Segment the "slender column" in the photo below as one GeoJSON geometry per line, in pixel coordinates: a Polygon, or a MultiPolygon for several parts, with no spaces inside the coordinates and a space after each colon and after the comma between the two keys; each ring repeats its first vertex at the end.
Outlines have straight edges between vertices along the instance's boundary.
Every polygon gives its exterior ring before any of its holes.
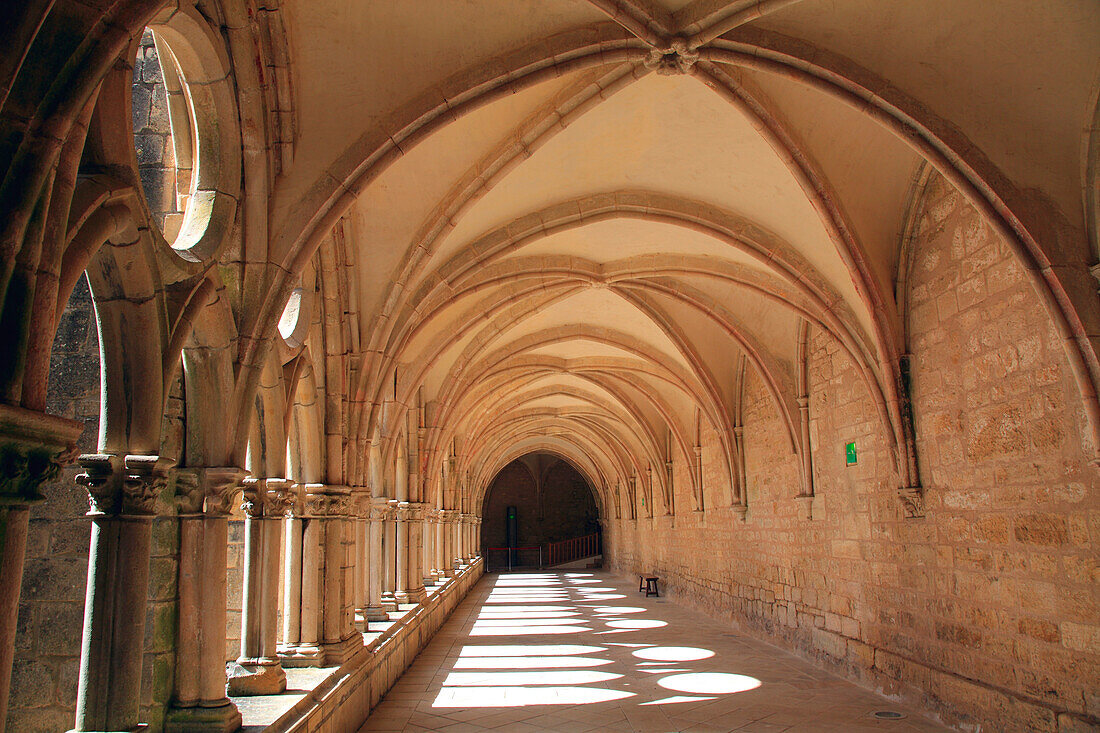
{"type": "Polygon", "coordinates": [[[442,552],[443,552],[441,568],[444,576],[449,578],[454,576],[455,572],[454,555],[454,538],[453,525],[455,514],[454,510],[444,510],[440,512],[440,531],[442,552]]]}
{"type": "Polygon", "coordinates": [[[425,505],[421,503],[410,503],[407,510],[408,538],[407,596],[409,603],[420,603],[428,597],[424,586],[423,555],[423,520],[425,505]]]}
{"type": "Polygon", "coordinates": [[[75,453],[74,447],[83,427],[82,423],[6,405],[0,405],[0,730],[4,730],[9,693],[21,586],[31,506],[44,500],[38,487],[57,476],[63,463],[71,461],[75,453]]]}
{"type": "MultiPolygon", "coordinates": [[[[298,586],[297,602],[292,606],[297,613],[294,622],[284,624],[285,627],[296,626],[297,632],[294,644],[288,635],[279,656],[285,667],[321,666],[324,661],[321,639],[320,600],[322,584],[323,558],[322,544],[323,538],[322,523],[314,517],[308,516],[302,497],[320,488],[320,484],[298,484],[297,489],[299,503],[291,520],[299,540],[293,551],[300,559],[294,563],[296,572],[288,577],[287,584],[298,586]]],[[[292,610],[289,604],[283,612],[289,614],[292,610]]]]}
{"type": "Polygon", "coordinates": [[[294,501],[287,479],[262,478],[244,480],[245,545],[244,594],[242,610],[241,654],[237,661],[230,665],[228,688],[229,694],[236,696],[277,694],[286,689],[286,678],[277,651],[277,614],[280,546],[282,538],[282,519],[294,501]]]}
{"type": "Polygon", "coordinates": [[[481,557],[481,532],[482,518],[478,515],[474,520],[474,533],[475,557],[481,557]]]}
{"type": "Polygon", "coordinates": [[[387,506],[383,518],[383,527],[384,531],[383,542],[383,582],[382,605],[389,611],[399,610],[396,595],[396,565],[397,561],[396,542],[396,523],[397,501],[391,499],[386,502],[387,506]]]}
{"type": "Polygon", "coordinates": [[[351,521],[354,527],[353,567],[354,579],[354,604],[356,629],[361,632],[366,630],[368,620],[365,615],[365,610],[369,605],[370,562],[369,539],[370,495],[357,492],[353,494],[352,506],[354,510],[351,521]]]}
{"type": "Polygon", "coordinates": [[[246,472],[236,467],[183,469],[177,474],[175,494],[180,515],[180,559],[178,588],[179,598],[174,699],[165,721],[165,731],[214,731],[228,733],[241,727],[241,714],[226,695],[226,637],[228,515],[246,472]]]}
{"type": "Polygon", "coordinates": [[[434,509],[428,508],[424,510],[424,518],[422,526],[422,540],[423,544],[422,555],[422,583],[426,586],[435,584],[438,579],[438,574],[435,551],[436,539],[435,531],[436,513],[434,509]]]}
{"type": "Polygon", "coordinates": [[[352,595],[349,550],[346,534],[350,499],[349,488],[342,486],[326,486],[305,496],[304,502],[311,524],[321,528],[320,546],[323,553],[323,564],[320,603],[320,614],[322,637],[321,647],[326,665],[341,665],[362,646],[363,640],[354,627],[354,609],[352,595]]]}
{"type": "Polygon", "coordinates": [[[382,598],[384,569],[382,557],[383,523],[387,500],[383,497],[371,497],[370,502],[370,512],[368,520],[369,549],[366,563],[369,568],[368,591],[368,604],[363,613],[366,622],[375,621],[389,621],[387,609],[383,607],[382,598]]]}
{"type": "Polygon", "coordinates": [[[396,528],[395,554],[396,552],[395,600],[399,603],[410,603],[407,591],[409,548],[409,504],[406,500],[397,503],[397,509],[395,514],[396,528]]]}
{"type": "Polygon", "coordinates": [[[451,562],[456,570],[460,569],[464,564],[462,536],[462,514],[456,511],[453,515],[451,528],[453,537],[452,554],[451,562]]]}
{"type": "Polygon", "coordinates": [[[295,666],[287,661],[297,655],[301,639],[301,614],[303,557],[302,553],[304,520],[301,515],[301,508],[295,505],[287,516],[285,525],[284,582],[283,611],[283,640],[278,650],[278,655],[284,667],[295,666]]]}
{"type": "Polygon", "coordinates": [[[81,456],[80,463],[85,471],[76,478],[87,487],[90,496],[92,527],[75,726],[76,731],[137,731],[139,727],[142,658],[147,600],[152,524],[157,496],[164,485],[167,462],[152,455],[89,454],[81,456]]]}

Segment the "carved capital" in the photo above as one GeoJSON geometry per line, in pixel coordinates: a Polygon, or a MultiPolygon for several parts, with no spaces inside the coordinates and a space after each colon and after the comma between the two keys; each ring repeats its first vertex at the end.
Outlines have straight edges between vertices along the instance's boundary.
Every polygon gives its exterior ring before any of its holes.
{"type": "Polygon", "coordinates": [[[305,484],[306,493],[302,497],[303,515],[313,517],[345,517],[351,514],[351,496],[347,487],[318,484],[305,484]]]}
{"type": "Polygon", "coordinates": [[[172,461],[153,455],[86,454],[79,457],[79,462],[84,471],[76,477],[77,482],[83,484],[89,493],[90,507],[89,515],[134,516],[151,516],[156,513],[155,506],[157,497],[167,482],[167,470],[172,461]]]}
{"type": "Polygon", "coordinates": [[[903,513],[905,518],[923,518],[925,515],[924,493],[922,487],[906,487],[898,489],[898,497],[902,505],[903,513]]]}
{"type": "Polygon", "coordinates": [[[183,515],[192,515],[225,516],[231,512],[236,496],[242,489],[242,482],[248,472],[236,467],[185,467],[174,472],[175,486],[175,499],[179,513],[183,515]]]}
{"type": "Polygon", "coordinates": [[[276,478],[249,478],[242,482],[244,495],[241,507],[246,516],[255,519],[275,519],[280,518],[288,514],[294,505],[296,498],[293,489],[293,483],[286,479],[276,478]]]}
{"type": "Polygon", "coordinates": [[[56,478],[62,466],[76,458],[76,442],[83,428],[79,422],[7,405],[0,405],[0,505],[28,505],[43,500],[40,485],[56,478]]]}

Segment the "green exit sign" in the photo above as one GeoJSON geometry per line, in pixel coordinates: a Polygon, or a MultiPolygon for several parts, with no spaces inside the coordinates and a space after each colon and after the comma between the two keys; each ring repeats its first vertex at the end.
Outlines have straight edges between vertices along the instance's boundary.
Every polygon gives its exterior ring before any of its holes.
{"type": "Polygon", "coordinates": [[[855,465],[857,461],[856,443],[854,441],[846,444],[845,448],[846,456],[846,465],[855,465]]]}

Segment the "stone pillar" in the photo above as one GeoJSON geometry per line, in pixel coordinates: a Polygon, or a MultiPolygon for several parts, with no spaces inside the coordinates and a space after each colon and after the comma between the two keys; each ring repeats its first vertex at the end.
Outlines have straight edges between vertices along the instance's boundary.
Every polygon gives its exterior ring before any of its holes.
{"type": "Polygon", "coordinates": [[[312,638],[313,646],[303,646],[302,641],[303,552],[304,528],[305,524],[299,502],[294,502],[285,522],[285,534],[286,549],[284,553],[284,565],[283,640],[278,650],[278,655],[283,667],[302,666],[294,662],[300,659],[305,659],[307,665],[320,656],[320,649],[316,644],[316,637],[312,638]]]}
{"type": "Polygon", "coordinates": [[[422,583],[426,586],[435,584],[438,579],[438,574],[435,551],[436,539],[435,531],[436,513],[433,508],[425,508],[422,529],[422,583]]]}
{"type": "Polygon", "coordinates": [[[287,534],[294,539],[294,544],[287,549],[287,576],[285,580],[289,602],[284,605],[284,644],[279,653],[280,659],[284,667],[322,666],[325,661],[320,639],[322,634],[320,612],[323,563],[323,537],[322,524],[306,514],[303,496],[324,487],[319,484],[296,484],[297,501],[287,534]]]}
{"type": "Polygon", "coordinates": [[[84,471],[76,479],[89,490],[92,522],[87,587],[75,721],[75,731],[137,731],[141,688],[141,676],[150,561],[151,531],[157,495],[164,485],[167,463],[154,455],[87,454],[79,458],[84,471]]]}
{"type": "Polygon", "coordinates": [[[246,472],[236,467],[183,469],[177,475],[175,492],[180,518],[179,610],[177,625],[176,661],[173,702],[167,713],[165,731],[213,731],[228,733],[241,727],[241,714],[226,695],[226,633],[228,515],[246,472]]]}
{"type": "Polygon", "coordinates": [[[424,576],[423,563],[423,522],[425,505],[421,503],[410,503],[407,509],[408,537],[407,564],[407,578],[406,595],[409,603],[419,603],[427,599],[427,594],[423,580],[424,576]]]}
{"type": "Polygon", "coordinates": [[[350,521],[354,528],[354,540],[352,564],[354,577],[354,604],[356,629],[361,632],[366,631],[368,619],[366,618],[365,611],[369,605],[370,562],[369,543],[369,520],[371,509],[369,494],[353,493],[352,500],[353,513],[350,521]]]}
{"type": "Polygon", "coordinates": [[[369,548],[366,560],[369,570],[367,607],[363,611],[364,621],[389,621],[388,613],[382,602],[384,567],[382,547],[383,541],[383,521],[387,507],[387,500],[383,497],[371,497],[368,532],[369,540],[369,548]]]}
{"type": "Polygon", "coordinates": [[[396,556],[395,575],[395,592],[394,597],[398,604],[411,602],[407,593],[409,546],[409,502],[400,500],[397,504],[395,515],[396,526],[394,551],[396,556]]]}
{"type": "Polygon", "coordinates": [[[455,575],[454,550],[454,535],[453,526],[456,513],[452,510],[441,510],[440,515],[440,531],[442,554],[441,567],[444,577],[450,578],[455,575]]]}
{"type": "MultiPolygon", "coordinates": [[[[355,651],[362,647],[363,639],[354,626],[354,609],[349,542],[347,536],[350,496],[349,488],[342,486],[311,486],[303,500],[310,527],[320,528],[318,549],[323,553],[319,603],[321,628],[321,646],[325,665],[339,665],[348,660],[355,651]]],[[[308,543],[305,549],[314,550],[314,546],[308,543]]]]}
{"type": "Polygon", "coordinates": [[[71,460],[75,452],[74,447],[83,427],[82,423],[6,405],[0,405],[0,590],[0,711],[0,730],[4,730],[11,677],[19,602],[31,506],[43,500],[39,487],[57,476],[62,464],[71,460]]]}
{"type": "Polygon", "coordinates": [[[383,607],[390,611],[398,611],[398,604],[396,596],[396,565],[397,561],[396,542],[396,524],[397,500],[388,499],[386,503],[386,509],[383,515],[383,589],[381,600],[383,607]]]}
{"type": "Polygon", "coordinates": [[[463,525],[462,514],[457,511],[453,513],[451,529],[452,529],[453,540],[451,561],[453,566],[456,571],[460,569],[464,564],[462,531],[463,525]]]}
{"type": "Polygon", "coordinates": [[[278,694],[285,690],[286,678],[277,651],[277,618],[280,548],[282,537],[282,520],[294,501],[287,479],[263,478],[244,480],[245,541],[244,584],[242,612],[241,653],[237,661],[230,665],[228,688],[229,694],[236,696],[278,694]]]}
{"type": "Polygon", "coordinates": [[[482,557],[480,552],[481,546],[481,532],[482,518],[478,515],[474,520],[474,546],[475,557],[482,557]]]}

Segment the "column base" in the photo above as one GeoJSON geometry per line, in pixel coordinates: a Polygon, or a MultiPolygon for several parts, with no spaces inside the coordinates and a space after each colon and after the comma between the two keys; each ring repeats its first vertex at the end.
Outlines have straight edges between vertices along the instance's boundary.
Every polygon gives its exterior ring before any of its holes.
{"type": "Polygon", "coordinates": [[[381,606],[376,607],[368,606],[362,610],[363,618],[368,622],[377,622],[388,621],[390,620],[388,610],[381,606]]]}
{"type": "Polygon", "coordinates": [[[269,660],[241,659],[227,665],[228,693],[232,696],[248,696],[280,694],[286,690],[286,675],[278,660],[269,660]]]}
{"type": "Polygon", "coordinates": [[[437,577],[434,573],[429,575],[425,575],[422,579],[423,586],[427,586],[434,585],[438,582],[437,577]]]}
{"type": "Polygon", "coordinates": [[[388,611],[399,611],[399,602],[395,593],[384,593],[380,602],[380,607],[388,611]]]}
{"type": "Polygon", "coordinates": [[[321,645],[324,655],[324,662],[326,666],[342,665],[358,651],[364,647],[362,637],[357,634],[354,634],[343,640],[334,642],[325,642],[321,645]]]}
{"type": "Polygon", "coordinates": [[[286,647],[279,650],[278,656],[282,666],[287,668],[318,667],[323,666],[324,660],[324,652],[320,645],[306,644],[286,647]]]}
{"type": "Polygon", "coordinates": [[[427,593],[425,588],[422,585],[421,587],[408,589],[406,592],[407,602],[411,604],[418,604],[427,599],[427,593]]]}
{"type": "Polygon", "coordinates": [[[170,707],[166,714],[164,728],[165,733],[188,733],[192,731],[197,731],[213,733],[232,733],[240,728],[242,724],[242,718],[241,714],[235,705],[227,700],[224,704],[214,707],[170,707]]]}
{"type": "Polygon", "coordinates": [[[455,573],[455,568],[446,568],[441,573],[442,577],[446,578],[450,578],[454,577],[455,573]]]}

